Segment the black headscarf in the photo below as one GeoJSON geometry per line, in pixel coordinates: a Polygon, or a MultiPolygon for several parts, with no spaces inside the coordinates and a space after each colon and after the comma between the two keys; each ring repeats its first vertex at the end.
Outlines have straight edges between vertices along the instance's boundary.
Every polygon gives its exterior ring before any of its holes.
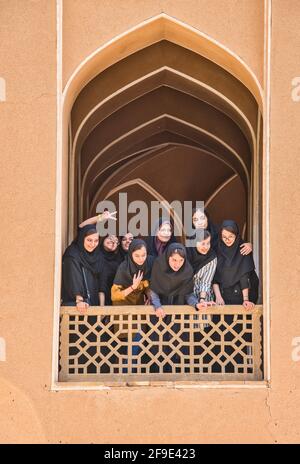
{"type": "Polygon", "coordinates": [[[89,270],[94,274],[99,274],[101,270],[102,266],[102,261],[99,244],[93,252],[89,252],[85,249],[84,244],[84,240],[87,236],[97,232],[95,225],[87,225],[81,228],[78,228],[78,233],[76,238],[66,250],[63,256],[63,260],[68,257],[70,257],[81,264],[80,265],[89,270]]]}
{"type": "Polygon", "coordinates": [[[124,260],[128,254],[128,250],[125,250],[122,245],[122,241],[125,236],[124,234],[123,236],[119,236],[120,245],[119,248],[119,252],[122,258],[122,260],[124,260]]]}
{"type": "Polygon", "coordinates": [[[187,250],[187,256],[190,263],[193,269],[194,274],[198,273],[200,269],[216,258],[216,253],[212,247],[212,244],[207,254],[201,254],[197,249],[197,247],[188,247],[187,250]]]}
{"type": "Polygon", "coordinates": [[[128,288],[132,283],[134,275],[141,271],[143,272],[143,280],[147,280],[150,281],[152,267],[153,261],[153,257],[148,255],[143,265],[137,265],[133,260],[132,255],[134,251],[141,248],[143,245],[147,251],[147,247],[145,241],[141,239],[134,239],[131,243],[129,247],[128,253],[124,261],[120,265],[118,269],[114,280],[114,284],[124,286],[122,287],[128,288]]]}
{"type": "Polygon", "coordinates": [[[101,241],[99,248],[100,248],[100,252],[104,259],[106,263],[113,261],[118,263],[119,266],[120,262],[121,264],[122,258],[119,247],[119,245],[115,251],[109,251],[104,248],[104,243],[105,239],[110,235],[106,235],[101,241]]]}
{"type": "Polygon", "coordinates": [[[252,253],[243,256],[240,252],[240,247],[244,242],[240,236],[239,229],[235,221],[229,220],[224,220],[220,229],[220,235],[218,243],[217,257],[218,259],[216,272],[214,280],[220,284],[224,289],[232,286],[239,282],[242,276],[254,270],[255,266],[252,253]],[[228,227],[231,228],[236,236],[235,242],[229,247],[222,241],[221,234],[222,230],[228,227]]]}
{"type": "Polygon", "coordinates": [[[150,287],[152,290],[160,296],[164,296],[168,298],[176,296],[181,297],[182,301],[178,301],[179,304],[185,304],[184,297],[193,292],[193,269],[187,259],[185,246],[177,242],[171,244],[163,255],[156,259],[153,265],[152,276],[150,287]],[[169,264],[169,258],[176,250],[180,250],[184,255],[185,260],[183,265],[178,271],[174,271],[169,264]]]}
{"type": "Polygon", "coordinates": [[[176,240],[174,236],[174,228],[171,220],[163,217],[158,220],[158,221],[155,226],[154,230],[152,230],[152,235],[148,237],[146,241],[148,254],[149,254],[155,257],[159,256],[164,253],[170,244],[175,242],[176,240]],[[157,233],[162,226],[162,225],[166,223],[170,224],[172,231],[172,233],[170,238],[168,242],[161,242],[157,237],[157,233]]]}
{"type": "MultiPolygon", "coordinates": [[[[210,216],[207,209],[205,207],[204,212],[204,213],[207,218],[207,227],[206,229],[210,232],[211,236],[211,248],[213,248],[216,252],[218,245],[218,227],[211,221],[210,216]]],[[[191,229],[195,231],[195,232],[190,235],[190,237],[188,234],[186,238],[191,240],[196,239],[196,229],[195,228],[193,224],[191,229]]],[[[197,210],[197,208],[194,208],[192,214],[192,218],[197,210]]]]}

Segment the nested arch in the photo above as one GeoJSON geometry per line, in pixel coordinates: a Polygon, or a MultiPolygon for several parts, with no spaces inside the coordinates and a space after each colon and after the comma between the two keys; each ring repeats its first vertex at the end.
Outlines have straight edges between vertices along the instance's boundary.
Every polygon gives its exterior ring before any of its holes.
{"type": "MultiPolygon", "coordinates": [[[[262,110],[262,92],[256,77],[242,60],[227,49],[201,32],[163,14],[137,26],[101,47],[83,61],[73,74],[67,84],[63,94],[64,112],[64,152],[69,161],[69,239],[73,236],[77,221],[94,212],[97,202],[106,188],[116,189],[126,179],[125,183],[131,181],[130,175],[135,176],[132,165],[155,155],[152,147],[159,146],[159,159],[167,159],[170,147],[176,143],[176,160],[180,158],[178,149],[186,157],[186,161],[195,167],[195,158],[188,146],[207,153],[199,157],[199,171],[205,169],[214,157],[224,167],[224,178],[205,189],[205,198],[200,186],[191,193],[195,198],[217,204],[217,198],[223,198],[230,189],[220,188],[221,184],[227,185],[234,178],[232,183],[243,198],[244,220],[247,224],[247,235],[251,237],[254,212],[252,207],[254,197],[260,194],[253,187],[254,163],[258,158],[260,114],[262,110]],[[70,129],[70,144],[67,140],[67,124],[70,129]]],[[[155,191],[155,178],[152,187],[155,191]]]]}

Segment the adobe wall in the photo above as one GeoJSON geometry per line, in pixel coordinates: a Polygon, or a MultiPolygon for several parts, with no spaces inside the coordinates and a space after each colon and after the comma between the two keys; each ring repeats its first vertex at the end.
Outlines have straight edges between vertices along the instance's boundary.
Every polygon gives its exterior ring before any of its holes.
{"type": "MultiPolygon", "coordinates": [[[[295,0],[277,0],[273,0],[271,91],[270,207],[271,211],[270,234],[271,359],[271,385],[269,389],[174,389],[170,388],[120,389],[97,391],[51,391],[51,364],[53,332],[56,166],[56,2],[52,0],[29,1],[1,0],[1,47],[0,51],[1,75],[6,80],[7,92],[6,102],[0,102],[1,178],[1,290],[0,335],[6,342],[6,361],[0,361],[0,443],[47,442],[51,443],[98,442],[148,443],[257,442],[300,442],[300,363],[292,360],[292,339],[300,335],[298,299],[300,260],[299,182],[300,160],[298,153],[300,105],[291,99],[291,80],[300,74],[299,64],[300,40],[299,30],[300,4],[295,0]]],[[[263,74],[263,13],[260,1],[212,1],[208,10],[205,1],[189,1],[183,9],[181,1],[130,1],[124,2],[64,0],[64,75],[65,81],[81,60],[99,44],[143,20],[163,11],[210,34],[242,56],[261,81],[263,74]]]]}

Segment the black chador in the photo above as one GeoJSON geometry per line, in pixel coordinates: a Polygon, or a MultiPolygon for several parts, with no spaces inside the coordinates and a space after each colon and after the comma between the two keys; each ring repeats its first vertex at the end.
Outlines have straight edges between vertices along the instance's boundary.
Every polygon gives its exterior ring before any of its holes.
{"type": "Polygon", "coordinates": [[[97,233],[94,225],[88,225],[78,229],[78,234],[76,238],[66,250],[63,256],[62,263],[62,305],[76,306],[76,295],[82,296],[89,305],[95,306],[99,305],[99,281],[103,266],[103,262],[101,257],[99,245],[93,252],[88,252],[84,247],[84,239],[89,235],[97,233]]]}
{"type": "Polygon", "coordinates": [[[222,296],[226,304],[243,304],[243,299],[242,290],[249,287],[249,301],[256,303],[258,296],[258,278],[255,271],[255,266],[252,253],[243,256],[240,252],[240,248],[243,243],[245,243],[240,236],[238,226],[235,221],[227,220],[222,223],[220,230],[230,228],[236,236],[235,241],[232,246],[228,246],[219,238],[217,253],[217,267],[214,279],[214,282],[219,284],[222,296]]]}

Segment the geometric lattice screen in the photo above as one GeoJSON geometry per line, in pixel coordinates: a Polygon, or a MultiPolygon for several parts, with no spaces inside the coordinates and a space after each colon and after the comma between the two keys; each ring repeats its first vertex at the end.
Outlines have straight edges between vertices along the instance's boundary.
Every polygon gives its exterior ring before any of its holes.
{"type": "Polygon", "coordinates": [[[152,308],[145,306],[114,307],[90,308],[87,314],[81,316],[75,308],[66,307],[61,309],[60,381],[87,382],[94,381],[111,385],[119,383],[169,381],[238,380],[262,380],[262,308],[257,306],[249,312],[240,306],[230,306],[211,308],[198,312],[187,306],[164,306],[166,314],[164,319],[156,317],[152,308]]]}

